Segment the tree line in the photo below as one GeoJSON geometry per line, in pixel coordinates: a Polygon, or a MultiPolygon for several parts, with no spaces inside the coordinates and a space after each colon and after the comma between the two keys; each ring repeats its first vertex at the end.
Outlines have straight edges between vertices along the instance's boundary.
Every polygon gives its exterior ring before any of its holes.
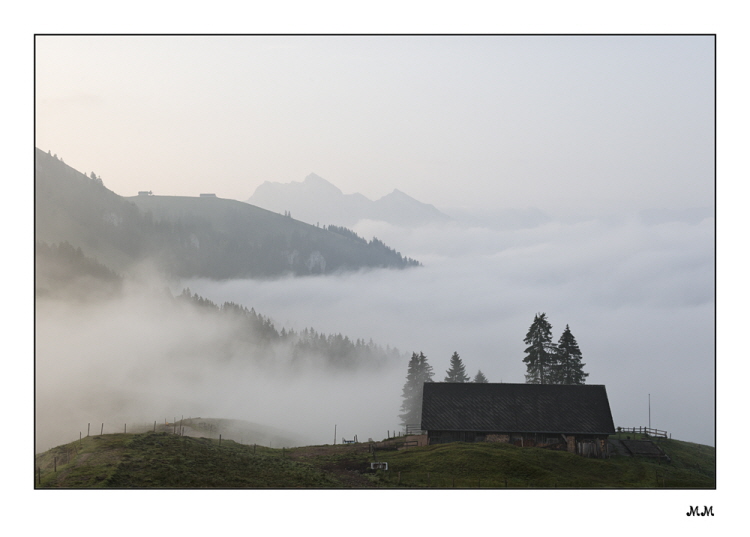
{"type": "MultiPolygon", "coordinates": [[[[582,353],[575,338],[567,325],[556,345],[552,340],[552,327],[544,313],[537,313],[524,341],[527,346],[523,360],[527,366],[526,383],[537,384],[584,384],[588,374],[583,371],[582,353]]],[[[425,382],[433,382],[434,372],[425,355],[421,352],[413,353],[408,365],[406,381],[403,387],[400,419],[403,426],[421,423],[421,415],[423,388],[425,382]]],[[[462,360],[458,353],[454,352],[450,359],[450,365],[443,382],[467,383],[465,382],[484,383],[489,382],[480,369],[472,381],[467,374],[462,360]]]]}
{"type": "Polygon", "coordinates": [[[329,225],[323,227],[327,231],[332,232],[366,245],[374,251],[379,252],[382,256],[393,259],[396,266],[403,267],[417,267],[422,266],[420,262],[411,258],[402,256],[398,251],[388,246],[382,241],[375,237],[369,242],[360,236],[355,232],[343,226],[329,225]]]}
{"type": "MultiPolygon", "coordinates": [[[[241,329],[227,353],[236,352],[236,344],[245,345],[247,350],[261,351],[260,355],[272,358],[279,351],[290,357],[291,365],[300,365],[306,360],[312,360],[317,364],[337,370],[376,369],[404,357],[398,349],[389,346],[383,347],[370,340],[366,341],[362,338],[353,339],[341,334],[323,334],[311,328],[306,328],[300,331],[285,328],[277,329],[270,318],[258,313],[253,309],[231,302],[226,302],[220,306],[186,288],[175,298],[179,301],[196,306],[212,314],[228,316],[240,322],[241,329]]],[[[258,356],[258,352],[248,352],[246,356],[258,356]]]]}
{"type": "Polygon", "coordinates": [[[37,297],[64,297],[71,296],[82,300],[95,296],[103,297],[116,296],[122,288],[124,278],[93,258],[85,256],[80,247],[75,247],[66,241],[56,244],[50,244],[40,241],[35,241],[35,293],[37,297]]]}
{"type": "MultiPolygon", "coordinates": [[[[421,415],[423,388],[424,382],[433,382],[434,371],[423,352],[413,352],[408,365],[407,378],[402,391],[403,402],[401,408],[402,412],[399,417],[403,426],[421,423],[421,415]]],[[[446,373],[444,382],[463,383],[471,382],[478,383],[488,383],[486,376],[479,370],[472,381],[466,373],[465,366],[458,352],[454,352],[450,359],[450,365],[446,373]]]]}
{"type": "Polygon", "coordinates": [[[583,371],[582,354],[577,342],[567,324],[557,344],[552,342],[551,325],[547,319],[545,313],[537,313],[523,343],[529,346],[525,349],[525,356],[522,361],[527,365],[526,382],[536,384],[585,384],[585,380],[588,374],[583,371]]]}

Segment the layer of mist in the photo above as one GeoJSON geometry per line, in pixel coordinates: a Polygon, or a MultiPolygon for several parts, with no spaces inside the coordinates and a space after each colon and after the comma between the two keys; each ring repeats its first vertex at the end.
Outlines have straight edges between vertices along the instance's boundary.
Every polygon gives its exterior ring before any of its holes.
{"type": "Polygon", "coordinates": [[[125,280],[114,295],[99,293],[89,300],[72,300],[51,292],[36,297],[36,450],[43,450],[78,438],[92,423],[92,433],[104,432],[133,431],[185,416],[242,420],[277,429],[288,444],[321,444],[352,437],[381,439],[401,426],[398,418],[409,353],[424,352],[434,369],[437,382],[443,380],[453,351],[459,353],[471,378],[480,368],[491,382],[524,382],[523,340],[536,312],[545,312],[552,323],[555,342],[567,324],[581,347],[589,384],[606,384],[616,426],[649,426],[669,431],[676,438],[711,445],[715,443],[714,220],[656,222],[637,217],[564,223],[554,220],[531,227],[512,229],[450,223],[409,229],[370,220],[361,222],[354,229],[363,237],[377,236],[424,261],[424,267],[407,270],[370,270],[331,276],[250,280],[164,282],[146,270],[125,280]],[[255,345],[246,325],[236,317],[174,298],[186,287],[216,304],[234,302],[268,317],[278,330],[301,332],[307,328],[400,349],[405,356],[371,368],[330,368],[318,354],[302,355],[284,340],[267,347],[255,345]]]}
{"type": "Polygon", "coordinates": [[[176,300],[156,284],[149,286],[130,286],[117,298],[107,300],[73,301],[42,297],[37,299],[36,354],[36,451],[40,451],[77,439],[80,433],[87,434],[90,422],[92,434],[116,432],[150,430],[155,421],[160,424],[184,417],[220,418],[242,420],[274,428],[291,445],[333,443],[335,428],[340,437],[381,438],[398,427],[401,364],[384,362],[375,367],[342,369],[329,366],[318,355],[302,356],[289,344],[278,342],[269,347],[253,344],[254,337],[237,317],[176,300]]]}
{"type": "Polygon", "coordinates": [[[375,235],[422,260],[424,267],[407,271],[365,271],[333,277],[318,277],[269,281],[235,280],[222,282],[195,280],[181,283],[216,301],[231,300],[256,307],[290,330],[313,324],[323,332],[341,332],[386,343],[408,352],[423,351],[436,372],[434,380],[443,380],[452,352],[458,351],[471,378],[480,368],[491,382],[524,382],[524,338],[536,312],[546,312],[552,324],[554,342],[568,324],[582,351],[589,384],[606,384],[616,427],[650,426],[669,431],[675,438],[713,445],[715,441],[714,222],[712,216],[693,223],[675,220],[655,224],[637,216],[565,223],[554,221],[519,230],[449,224],[407,229],[371,220],[358,223],[354,231],[366,237],[375,235]]]}

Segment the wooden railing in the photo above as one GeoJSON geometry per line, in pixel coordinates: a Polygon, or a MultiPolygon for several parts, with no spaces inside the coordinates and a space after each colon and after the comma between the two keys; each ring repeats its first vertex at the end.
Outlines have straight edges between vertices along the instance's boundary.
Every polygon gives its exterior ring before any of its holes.
{"type": "Polygon", "coordinates": [[[656,437],[668,438],[668,433],[664,430],[660,430],[647,427],[632,427],[630,428],[618,427],[617,430],[618,433],[623,433],[642,434],[647,436],[656,437]]]}
{"type": "Polygon", "coordinates": [[[412,435],[420,435],[425,433],[421,430],[421,428],[420,424],[407,424],[406,427],[406,431],[405,433],[407,436],[412,435]]]}

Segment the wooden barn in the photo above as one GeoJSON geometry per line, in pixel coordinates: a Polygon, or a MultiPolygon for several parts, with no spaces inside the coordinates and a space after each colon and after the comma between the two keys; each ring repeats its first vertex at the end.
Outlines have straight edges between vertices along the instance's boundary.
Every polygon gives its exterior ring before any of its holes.
{"type": "Polygon", "coordinates": [[[460,441],[469,442],[507,442],[522,446],[553,447],[584,455],[599,456],[606,454],[607,437],[615,432],[605,385],[562,385],[483,383],[424,383],[421,429],[427,432],[429,444],[460,441]]]}

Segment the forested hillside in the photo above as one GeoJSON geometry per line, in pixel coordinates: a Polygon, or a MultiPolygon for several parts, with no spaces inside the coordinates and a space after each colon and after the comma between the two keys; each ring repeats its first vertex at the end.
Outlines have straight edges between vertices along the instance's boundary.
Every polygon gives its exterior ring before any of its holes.
{"type": "Polygon", "coordinates": [[[242,202],[212,197],[140,196],[125,198],[107,189],[102,180],[92,172],[90,177],[68,166],[56,156],[37,149],[35,177],[36,197],[35,217],[36,241],[50,245],[66,242],[115,271],[122,272],[134,264],[148,260],[169,277],[205,277],[217,279],[322,274],[365,268],[403,268],[417,264],[377,240],[363,241],[295,220],[242,202]]]}
{"type": "MultiPolygon", "coordinates": [[[[241,328],[226,355],[239,355],[264,359],[274,359],[283,356],[292,368],[301,367],[313,363],[317,369],[331,368],[336,370],[379,369],[391,363],[396,363],[404,358],[398,349],[388,346],[382,347],[371,340],[366,342],[362,339],[353,340],[341,334],[323,334],[309,327],[299,332],[284,329],[278,330],[271,319],[243,306],[228,301],[220,306],[209,300],[193,293],[186,288],[176,299],[182,304],[191,304],[202,308],[206,314],[216,317],[224,316],[238,323],[241,328]]],[[[216,358],[221,358],[219,350],[216,358]]]]}

